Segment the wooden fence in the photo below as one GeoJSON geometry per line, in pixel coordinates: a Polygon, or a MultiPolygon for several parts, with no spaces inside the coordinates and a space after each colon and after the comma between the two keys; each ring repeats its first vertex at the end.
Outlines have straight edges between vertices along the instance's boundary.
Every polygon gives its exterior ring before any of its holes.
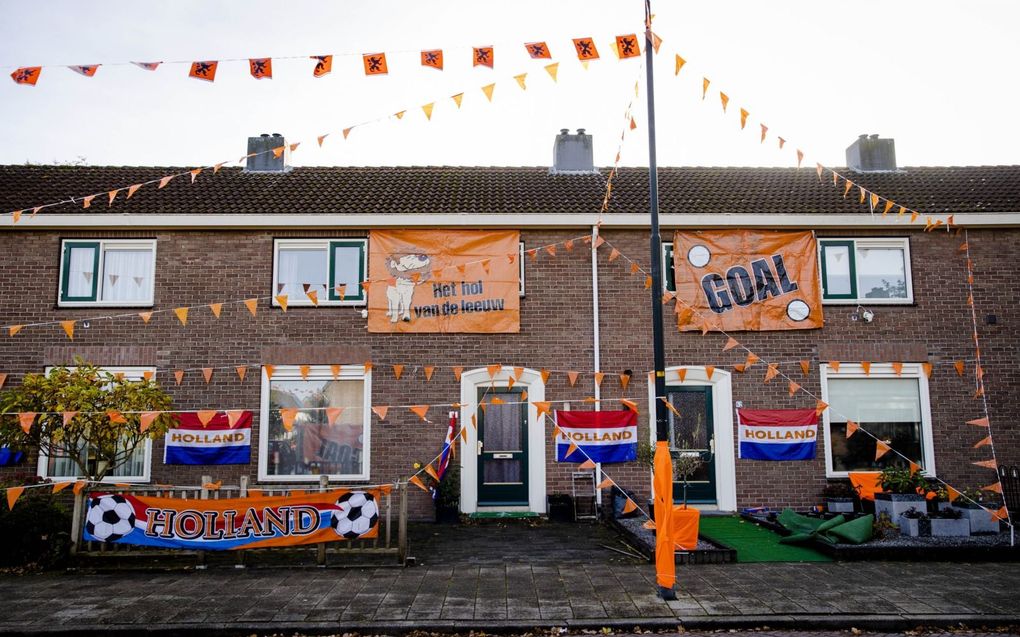
{"type": "MultiPolygon", "coordinates": [[[[237,565],[244,565],[248,553],[257,552],[315,550],[315,563],[319,565],[342,561],[346,557],[358,555],[391,554],[403,565],[407,554],[407,482],[400,482],[379,499],[379,532],[376,538],[320,543],[307,547],[256,548],[222,552],[236,554],[237,565]]],[[[199,565],[205,564],[209,552],[200,550],[171,549],[83,540],[87,491],[83,491],[74,500],[71,535],[74,539],[72,554],[88,558],[121,557],[171,557],[195,556],[199,565]]],[[[202,500],[247,497],[249,489],[247,476],[242,476],[238,485],[224,485],[215,490],[196,487],[175,487],[144,485],[133,485],[129,488],[111,486],[101,491],[144,496],[202,500]]],[[[258,488],[262,496],[280,496],[294,490],[312,491],[345,488],[357,489],[357,486],[331,484],[324,475],[317,485],[286,485],[258,488]]],[[[202,484],[212,483],[211,476],[203,476],[202,484]]]]}

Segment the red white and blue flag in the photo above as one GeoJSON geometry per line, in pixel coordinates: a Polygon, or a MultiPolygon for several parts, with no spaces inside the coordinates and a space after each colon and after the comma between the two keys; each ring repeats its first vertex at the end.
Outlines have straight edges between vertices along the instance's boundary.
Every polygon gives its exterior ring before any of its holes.
{"type": "Polygon", "coordinates": [[[228,415],[220,411],[204,425],[196,413],[181,413],[176,415],[178,426],[168,430],[165,436],[164,464],[203,465],[238,464],[248,464],[250,460],[252,413],[244,410],[232,427],[228,415]]]}
{"type": "Polygon", "coordinates": [[[818,416],[816,410],[812,408],[789,410],[761,410],[741,409],[737,411],[738,421],[739,458],[746,459],[780,461],[789,460],[813,460],[816,454],[818,416]]]}
{"type": "Polygon", "coordinates": [[[448,429],[442,450],[437,465],[436,471],[438,478],[436,487],[431,489],[431,493],[434,500],[438,498],[438,482],[442,480],[448,468],[451,455],[456,434],[457,416],[456,412],[451,412],[448,429]]]}
{"type": "Polygon", "coordinates": [[[581,412],[557,411],[555,415],[559,432],[556,438],[556,456],[558,462],[569,462],[582,463],[589,459],[597,463],[615,463],[633,461],[637,455],[637,422],[636,413],[631,410],[616,411],[587,411],[581,412]]]}

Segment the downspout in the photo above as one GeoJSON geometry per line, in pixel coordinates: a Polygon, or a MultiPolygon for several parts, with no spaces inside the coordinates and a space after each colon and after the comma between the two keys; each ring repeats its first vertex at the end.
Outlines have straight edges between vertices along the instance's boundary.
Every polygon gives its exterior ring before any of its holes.
{"type": "MultiPolygon", "coordinates": [[[[593,320],[593,367],[595,372],[600,372],[600,333],[599,292],[596,239],[599,229],[597,225],[593,225],[591,229],[592,234],[591,249],[592,300],[593,320]]],[[[602,507],[602,490],[596,487],[602,480],[601,463],[596,463],[595,472],[595,481],[596,507],[602,507]]],[[[593,380],[594,384],[595,411],[601,411],[601,400],[600,384],[593,380]]]]}

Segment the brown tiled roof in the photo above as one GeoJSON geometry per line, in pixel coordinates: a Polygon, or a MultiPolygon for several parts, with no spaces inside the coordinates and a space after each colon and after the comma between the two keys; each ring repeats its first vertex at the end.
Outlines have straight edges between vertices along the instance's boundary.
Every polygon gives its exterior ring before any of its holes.
{"type": "MultiPolygon", "coordinates": [[[[163,189],[148,184],[127,201],[123,191],[111,208],[105,195],[97,196],[88,214],[161,214],[416,213],[518,213],[539,214],[597,212],[602,200],[607,169],[596,175],[550,175],[545,167],[298,167],[284,174],[246,173],[239,168],[224,168],[216,176],[205,170],[193,186],[188,175],[176,178],[163,189]]],[[[813,168],[676,167],[659,169],[660,210],[664,213],[867,213],[867,205],[859,205],[855,190],[844,200],[827,174],[820,184],[813,168]]],[[[865,187],[923,213],[1020,212],[1020,166],[985,166],[981,167],[916,167],[893,173],[856,174],[837,169],[865,187]]],[[[187,169],[146,167],[0,166],[0,211],[6,212],[127,186],[187,169]]],[[[647,213],[647,170],[640,168],[624,168],[614,183],[611,213],[647,213]]],[[[48,208],[46,212],[65,213],[82,210],[81,202],[48,208]]]]}

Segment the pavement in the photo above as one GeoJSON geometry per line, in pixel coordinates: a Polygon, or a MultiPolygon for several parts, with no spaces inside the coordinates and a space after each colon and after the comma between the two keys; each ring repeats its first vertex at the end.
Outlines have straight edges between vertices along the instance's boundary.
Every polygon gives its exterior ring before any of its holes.
{"type": "Polygon", "coordinates": [[[456,527],[415,526],[410,550],[419,565],[407,568],[385,565],[344,568],[240,568],[212,566],[205,570],[68,571],[0,576],[0,633],[61,635],[158,634],[232,635],[347,632],[398,633],[417,630],[515,632],[554,627],[630,631],[639,626],[645,629],[696,630],[751,628],[906,630],[920,626],[1020,626],[1020,571],[1015,563],[938,563],[868,562],[719,564],[678,567],[678,600],[664,601],[656,596],[653,566],[618,551],[628,551],[613,531],[600,525],[517,524],[456,527]]]}

